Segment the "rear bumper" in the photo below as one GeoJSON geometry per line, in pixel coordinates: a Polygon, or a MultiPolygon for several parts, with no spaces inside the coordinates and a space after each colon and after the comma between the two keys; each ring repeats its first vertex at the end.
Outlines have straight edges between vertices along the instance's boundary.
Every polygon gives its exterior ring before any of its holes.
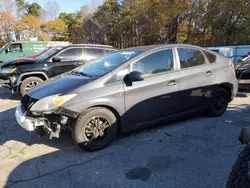
{"type": "Polygon", "coordinates": [[[239,84],[250,84],[250,79],[241,79],[240,81],[239,79],[239,84]]]}

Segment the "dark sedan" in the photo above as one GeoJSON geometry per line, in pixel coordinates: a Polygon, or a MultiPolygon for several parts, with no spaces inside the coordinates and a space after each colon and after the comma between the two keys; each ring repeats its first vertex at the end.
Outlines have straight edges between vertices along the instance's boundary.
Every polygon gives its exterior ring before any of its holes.
{"type": "Polygon", "coordinates": [[[242,89],[249,89],[250,83],[250,61],[240,61],[242,62],[238,62],[234,65],[237,79],[239,80],[239,88],[242,89]]]}

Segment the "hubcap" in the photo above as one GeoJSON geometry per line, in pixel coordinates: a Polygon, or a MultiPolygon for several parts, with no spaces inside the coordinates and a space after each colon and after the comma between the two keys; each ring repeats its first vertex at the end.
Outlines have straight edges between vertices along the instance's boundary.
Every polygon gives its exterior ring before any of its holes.
{"type": "Polygon", "coordinates": [[[105,118],[101,117],[93,117],[88,123],[85,129],[85,134],[86,136],[90,141],[98,138],[99,137],[103,137],[105,133],[105,131],[110,125],[109,123],[105,118]]]}
{"type": "Polygon", "coordinates": [[[35,81],[31,81],[33,82],[28,83],[25,88],[25,90],[26,92],[33,88],[39,84],[39,82],[35,81]]]}
{"type": "Polygon", "coordinates": [[[216,110],[221,110],[225,105],[226,101],[225,94],[221,92],[220,92],[215,95],[214,106],[216,110]]]}

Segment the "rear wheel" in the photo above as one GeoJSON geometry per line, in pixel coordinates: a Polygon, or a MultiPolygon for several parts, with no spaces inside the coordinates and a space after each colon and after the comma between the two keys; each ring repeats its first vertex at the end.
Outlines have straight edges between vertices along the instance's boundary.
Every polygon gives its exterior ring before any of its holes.
{"type": "Polygon", "coordinates": [[[101,107],[94,107],[83,112],[78,118],[76,124],[73,128],[72,130],[72,134],[73,138],[78,145],[83,149],[87,151],[96,151],[104,148],[110,144],[116,137],[116,136],[118,125],[116,117],[111,111],[105,108],[101,107]]]}
{"type": "Polygon", "coordinates": [[[213,91],[211,101],[209,111],[208,109],[209,115],[216,117],[220,116],[224,114],[228,106],[229,100],[229,94],[227,90],[221,87],[213,91]]]}
{"type": "Polygon", "coordinates": [[[29,77],[24,80],[23,81],[20,87],[20,91],[22,96],[24,96],[28,91],[32,89],[44,81],[40,78],[36,77],[29,77]]]}

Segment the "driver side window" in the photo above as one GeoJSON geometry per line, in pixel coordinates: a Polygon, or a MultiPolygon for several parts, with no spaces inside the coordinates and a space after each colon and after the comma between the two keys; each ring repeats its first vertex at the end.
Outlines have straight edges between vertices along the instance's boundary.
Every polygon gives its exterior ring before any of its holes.
{"type": "Polygon", "coordinates": [[[174,67],[173,54],[173,53],[171,49],[168,49],[164,50],[158,51],[148,55],[145,57],[131,64],[132,66],[132,71],[137,71],[142,73],[145,75],[151,75],[165,72],[172,71],[174,67]]]}
{"type": "Polygon", "coordinates": [[[8,49],[10,53],[12,53],[23,52],[22,48],[22,44],[16,44],[18,43],[14,44],[11,44],[8,49]]]}

